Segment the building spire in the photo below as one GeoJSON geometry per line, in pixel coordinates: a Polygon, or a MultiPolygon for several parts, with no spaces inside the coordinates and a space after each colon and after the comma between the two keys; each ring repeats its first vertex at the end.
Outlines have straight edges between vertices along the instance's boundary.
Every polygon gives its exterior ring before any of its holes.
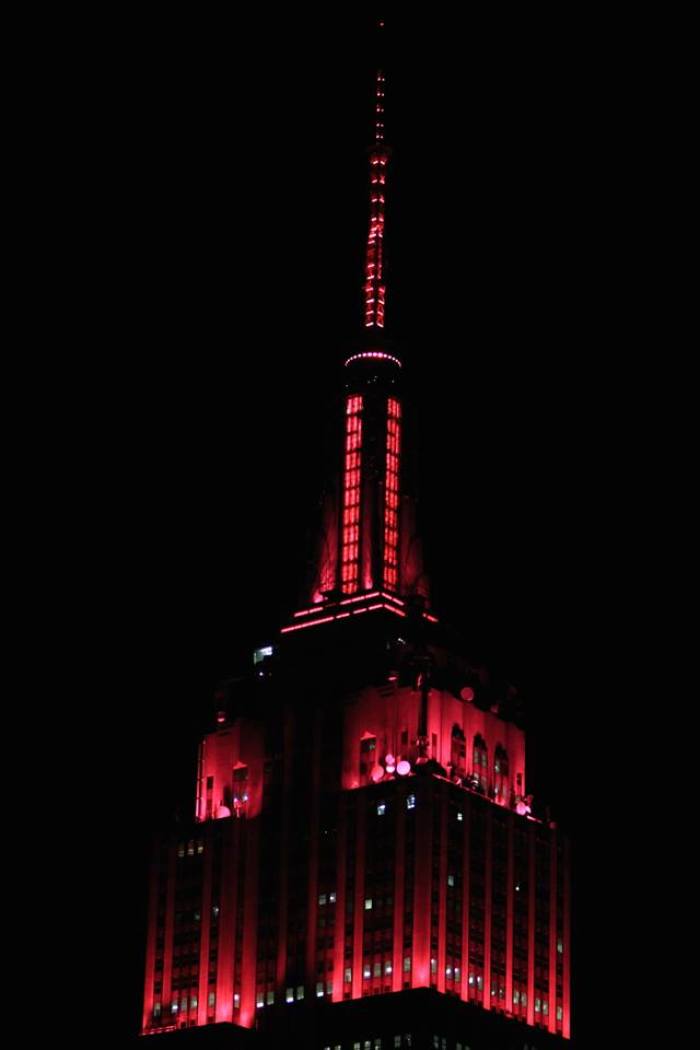
{"type": "MultiPolygon", "coordinates": [[[[386,288],[383,275],[383,244],[385,220],[385,189],[389,150],[384,144],[385,128],[384,118],[385,76],[381,66],[377,70],[375,83],[374,124],[374,143],[370,150],[370,213],[365,265],[364,296],[364,327],[384,329],[384,323],[386,288]]],[[[377,27],[380,35],[384,27],[384,21],[379,19],[377,27]]]]}

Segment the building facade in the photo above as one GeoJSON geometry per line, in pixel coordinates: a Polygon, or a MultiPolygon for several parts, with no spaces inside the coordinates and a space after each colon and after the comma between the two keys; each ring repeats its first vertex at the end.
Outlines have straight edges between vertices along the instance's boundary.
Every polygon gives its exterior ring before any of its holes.
{"type": "Polygon", "coordinates": [[[192,823],[158,839],[151,878],[142,1035],[167,1044],[198,1040],[234,1047],[298,1045],[321,1050],[387,1050],[394,1047],[433,1047],[439,1050],[519,1050],[563,1046],[570,1035],[570,855],[568,842],[551,822],[537,817],[527,790],[525,737],[516,690],[494,688],[484,670],[470,666],[460,641],[431,608],[410,482],[412,445],[400,354],[385,337],[385,209],[390,153],[384,142],[384,73],[375,82],[374,141],[369,153],[370,217],[363,287],[364,333],[343,364],[344,389],[337,480],[326,501],[318,554],[307,600],[283,627],[276,642],[255,652],[249,677],[221,687],[213,729],[200,744],[192,823]]]}

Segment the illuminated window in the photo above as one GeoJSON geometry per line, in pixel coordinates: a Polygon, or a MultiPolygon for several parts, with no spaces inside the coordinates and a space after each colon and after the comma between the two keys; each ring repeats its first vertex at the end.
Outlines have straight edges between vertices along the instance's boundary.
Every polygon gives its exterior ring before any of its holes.
{"type": "Polygon", "coordinates": [[[160,1017],[162,1009],[161,1003],[157,1001],[154,1005],[153,1012],[155,1017],[160,1017]]]}
{"type": "Polygon", "coordinates": [[[234,993],[234,1008],[239,1010],[240,1006],[240,993],[234,993]]]}
{"type": "Polygon", "coordinates": [[[257,993],[256,1004],[257,1008],[264,1008],[265,1003],[264,1002],[264,993],[261,991],[257,993]]]}
{"type": "Polygon", "coordinates": [[[377,816],[381,816],[385,815],[386,811],[386,803],[382,802],[377,804],[377,816]]]}
{"type": "Polygon", "coordinates": [[[431,958],[430,964],[431,974],[436,974],[437,972],[437,960],[433,958],[432,960],[431,958]]]}
{"type": "Polygon", "coordinates": [[[559,954],[563,954],[563,942],[560,938],[557,942],[557,951],[559,954]]]}
{"type": "Polygon", "coordinates": [[[290,987],[286,989],[286,1002],[291,1004],[294,1000],[294,989],[290,987]]]}
{"type": "Polygon", "coordinates": [[[390,976],[393,972],[393,967],[391,962],[387,962],[386,964],[385,962],[385,974],[390,976]]]}
{"type": "Polygon", "coordinates": [[[407,809],[411,810],[415,808],[416,804],[416,799],[415,795],[411,794],[407,796],[406,803],[407,809]]]}
{"type": "Polygon", "coordinates": [[[463,814],[460,810],[460,812],[457,812],[457,821],[459,822],[463,822],[463,814]]]}
{"type": "Polygon", "coordinates": [[[171,1012],[172,1014],[176,1014],[179,1010],[179,1006],[176,1002],[171,1004],[171,1012]]]}
{"type": "Polygon", "coordinates": [[[374,962],[374,977],[380,977],[381,975],[381,964],[380,962],[376,962],[375,964],[374,962]]]}
{"type": "Polygon", "coordinates": [[[367,964],[366,963],[363,969],[363,977],[368,980],[371,976],[371,967],[367,964]]]}
{"type": "Polygon", "coordinates": [[[481,791],[486,792],[488,785],[488,764],[486,743],[478,733],[474,740],[473,751],[473,777],[476,785],[481,791]]]}
{"type": "Polygon", "coordinates": [[[448,886],[453,887],[455,886],[455,876],[452,874],[448,874],[448,886]]]}
{"type": "Polygon", "coordinates": [[[208,775],[206,785],[206,819],[211,819],[213,812],[213,795],[214,777],[208,775]]]}
{"type": "Polygon", "coordinates": [[[298,1001],[304,1000],[304,995],[305,991],[304,986],[298,986],[297,988],[296,997],[298,1001]]]}
{"type": "Polygon", "coordinates": [[[456,770],[464,771],[466,764],[466,742],[464,733],[460,725],[456,724],[452,727],[451,740],[451,756],[450,760],[452,767],[456,770]]]}
{"type": "Polygon", "coordinates": [[[346,984],[350,984],[352,980],[352,969],[349,967],[344,970],[344,981],[346,984]]]}
{"type": "Polygon", "coordinates": [[[232,774],[233,780],[233,804],[236,811],[240,810],[248,800],[248,767],[244,765],[240,764],[235,767],[232,774]]]}
{"type": "Polygon", "coordinates": [[[367,734],[360,740],[360,754],[359,773],[361,778],[367,777],[371,772],[375,764],[376,758],[376,748],[377,742],[376,737],[367,734]]]}
{"type": "Polygon", "coordinates": [[[369,899],[365,899],[365,910],[372,910],[373,906],[373,901],[370,897],[369,899]]]}
{"type": "Polygon", "coordinates": [[[253,655],[254,665],[256,665],[261,662],[267,657],[271,657],[273,654],[273,646],[265,646],[267,647],[262,647],[255,650],[253,655]]]}
{"type": "Polygon", "coordinates": [[[333,892],[329,894],[329,902],[331,903],[335,903],[337,898],[336,899],[336,894],[337,893],[333,892]]]}
{"type": "Polygon", "coordinates": [[[208,996],[208,1006],[212,1008],[215,1004],[216,998],[215,992],[210,992],[208,996]]]}
{"type": "Polygon", "coordinates": [[[324,996],[324,986],[323,982],[317,982],[316,987],[316,995],[319,999],[324,996]]]}
{"type": "Polygon", "coordinates": [[[496,799],[502,802],[506,800],[508,782],[509,766],[508,758],[506,750],[499,744],[496,748],[494,759],[494,790],[496,799]]]}
{"type": "Polygon", "coordinates": [[[410,972],[411,968],[411,957],[405,957],[403,963],[403,969],[405,973],[410,972]]]}
{"type": "Polygon", "coordinates": [[[320,894],[318,902],[320,906],[326,905],[327,901],[327,898],[326,894],[320,894]]]}

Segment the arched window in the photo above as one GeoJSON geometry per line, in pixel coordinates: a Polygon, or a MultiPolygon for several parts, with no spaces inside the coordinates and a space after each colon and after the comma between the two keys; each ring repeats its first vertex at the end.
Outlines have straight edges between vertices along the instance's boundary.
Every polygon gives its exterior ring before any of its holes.
{"type": "Polygon", "coordinates": [[[455,724],[452,729],[451,740],[451,757],[450,761],[454,771],[459,772],[463,775],[466,767],[466,744],[464,732],[458,724],[455,724]]]}
{"type": "Polygon", "coordinates": [[[473,778],[476,787],[485,793],[488,788],[488,759],[486,743],[481,735],[477,734],[474,739],[473,752],[473,778]]]}
{"type": "Polygon", "coordinates": [[[377,737],[366,732],[361,739],[360,744],[360,751],[359,772],[361,780],[367,777],[371,772],[377,760],[377,753],[376,749],[377,741],[377,737]]]}
{"type": "Polygon", "coordinates": [[[238,815],[244,812],[249,795],[248,776],[248,767],[239,762],[233,770],[233,802],[234,812],[238,815]]]}
{"type": "Polygon", "coordinates": [[[496,747],[494,759],[494,794],[497,801],[503,803],[507,802],[509,776],[508,757],[507,752],[503,746],[500,744],[496,747]]]}

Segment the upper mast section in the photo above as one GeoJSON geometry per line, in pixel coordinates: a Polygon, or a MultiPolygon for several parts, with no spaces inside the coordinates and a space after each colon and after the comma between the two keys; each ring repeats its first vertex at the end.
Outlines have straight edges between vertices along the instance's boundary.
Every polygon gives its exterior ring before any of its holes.
{"type": "MultiPolygon", "coordinates": [[[[385,133],[384,113],[385,109],[385,76],[381,66],[376,72],[374,110],[374,142],[370,152],[370,207],[369,226],[365,265],[364,298],[364,328],[384,329],[386,289],[383,272],[384,262],[384,242],[387,167],[389,158],[389,149],[384,145],[385,133]]],[[[378,28],[380,34],[384,27],[384,21],[379,19],[378,28]]]]}

